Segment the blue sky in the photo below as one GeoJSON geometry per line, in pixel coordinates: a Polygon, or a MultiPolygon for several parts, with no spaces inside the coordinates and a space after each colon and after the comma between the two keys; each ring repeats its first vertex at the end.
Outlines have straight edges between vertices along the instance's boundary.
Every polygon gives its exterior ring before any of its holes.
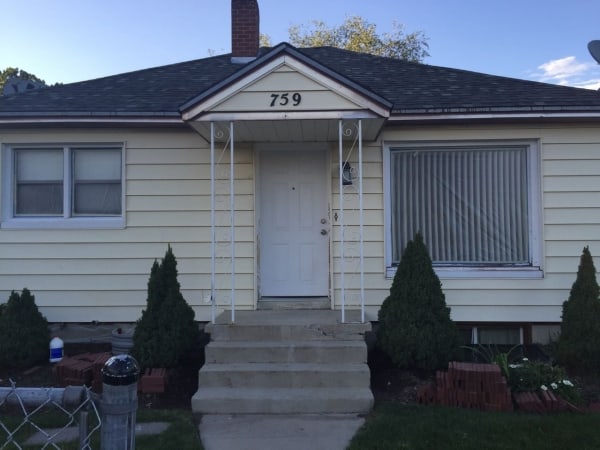
{"type": "MultiPolygon", "coordinates": [[[[332,25],[340,24],[348,16],[358,15],[376,24],[379,33],[392,31],[393,21],[403,24],[406,32],[421,31],[428,37],[430,57],[424,59],[427,64],[458,68],[492,74],[596,89],[600,88],[600,67],[587,52],[587,42],[600,38],[600,1],[596,0],[417,0],[258,0],[261,16],[261,32],[269,35],[274,44],[288,39],[288,27],[318,19],[332,25]]],[[[204,57],[230,51],[230,0],[28,0],[24,2],[0,0],[0,68],[17,67],[33,73],[49,83],[77,81],[204,57]]]]}

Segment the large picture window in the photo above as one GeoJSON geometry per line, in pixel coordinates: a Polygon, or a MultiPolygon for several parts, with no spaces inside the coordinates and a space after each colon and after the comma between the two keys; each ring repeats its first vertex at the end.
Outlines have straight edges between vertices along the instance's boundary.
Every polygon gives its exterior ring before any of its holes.
{"type": "Polygon", "coordinates": [[[435,267],[441,268],[486,269],[493,268],[529,268],[537,262],[534,226],[538,221],[536,214],[536,196],[537,182],[533,162],[532,144],[511,143],[507,144],[483,144],[453,145],[443,144],[390,146],[388,151],[389,177],[389,206],[390,253],[389,262],[393,268],[399,263],[403,250],[417,232],[421,232],[435,267]]]}
{"type": "Polygon", "coordinates": [[[3,159],[3,226],[56,226],[89,225],[94,226],[101,223],[111,226],[118,225],[123,217],[123,151],[122,146],[111,146],[14,146],[5,148],[3,159]]]}

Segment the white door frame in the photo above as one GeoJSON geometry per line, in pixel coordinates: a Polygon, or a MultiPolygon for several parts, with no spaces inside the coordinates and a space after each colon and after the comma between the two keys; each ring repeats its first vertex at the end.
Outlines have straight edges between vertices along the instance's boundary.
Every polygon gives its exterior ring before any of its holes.
{"type": "Polygon", "coordinates": [[[261,244],[260,239],[261,234],[260,225],[261,212],[260,207],[261,202],[259,196],[261,195],[260,182],[261,169],[260,164],[260,153],[267,151],[279,151],[283,152],[290,151],[319,151],[324,154],[326,166],[323,172],[325,178],[324,182],[325,190],[324,194],[327,198],[328,242],[328,258],[327,262],[329,274],[328,275],[328,296],[331,302],[333,301],[332,290],[333,275],[332,272],[332,240],[333,227],[331,213],[331,197],[332,193],[331,178],[332,169],[331,156],[331,149],[328,143],[292,143],[282,142],[280,143],[267,143],[255,144],[254,149],[254,157],[255,175],[254,179],[255,205],[255,261],[254,266],[256,281],[256,301],[260,300],[261,294],[260,276],[261,272],[260,261],[261,244]]]}

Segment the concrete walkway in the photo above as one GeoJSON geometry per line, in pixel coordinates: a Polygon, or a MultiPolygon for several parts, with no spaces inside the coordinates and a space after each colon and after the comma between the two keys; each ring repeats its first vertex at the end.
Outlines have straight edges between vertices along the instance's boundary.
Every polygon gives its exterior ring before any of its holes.
{"type": "Polygon", "coordinates": [[[300,450],[313,449],[342,450],[346,449],[352,438],[364,422],[363,418],[349,414],[273,415],[257,415],[203,415],[199,427],[201,439],[205,450],[282,450],[300,450]]]}

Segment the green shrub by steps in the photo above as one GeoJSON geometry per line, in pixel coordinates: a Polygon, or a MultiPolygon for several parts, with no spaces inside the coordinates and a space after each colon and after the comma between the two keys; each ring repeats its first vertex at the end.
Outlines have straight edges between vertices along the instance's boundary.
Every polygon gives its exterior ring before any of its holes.
{"type": "Polygon", "coordinates": [[[572,286],[568,300],[563,303],[561,333],[557,345],[557,358],[561,364],[580,372],[588,372],[600,374],[600,288],[596,279],[596,271],[589,249],[586,245],[582,253],[576,279],[572,286]]]}
{"type": "Polygon", "coordinates": [[[180,287],[177,277],[177,262],[170,245],[160,265],[156,260],[151,269],[147,292],[147,307],[143,312],[141,317],[137,322],[134,332],[132,353],[142,368],[160,367],[173,368],[180,364],[184,358],[196,349],[200,341],[200,335],[198,326],[194,320],[195,316],[193,309],[189,306],[180,291],[180,287]]]}
{"type": "Polygon", "coordinates": [[[26,287],[21,294],[12,290],[7,303],[0,308],[0,366],[19,368],[26,368],[48,361],[50,336],[47,320],[39,311],[35,302],[35,298],[26,287]]]}
{"type": "Polygon", "coordinates": [[[378,343],[396,365],[402,368],[416,369],[428,373],[446,367],[448,362],[455,354],[458,348],[458,334],[454,323],[450,318],[450,310],[446,305],[440,281],[433,269],[433,265],[420,232],[413,241],[409,242],[404,251],[390,290],[390,295],[385,299],[379,312],[378,343]]]}

